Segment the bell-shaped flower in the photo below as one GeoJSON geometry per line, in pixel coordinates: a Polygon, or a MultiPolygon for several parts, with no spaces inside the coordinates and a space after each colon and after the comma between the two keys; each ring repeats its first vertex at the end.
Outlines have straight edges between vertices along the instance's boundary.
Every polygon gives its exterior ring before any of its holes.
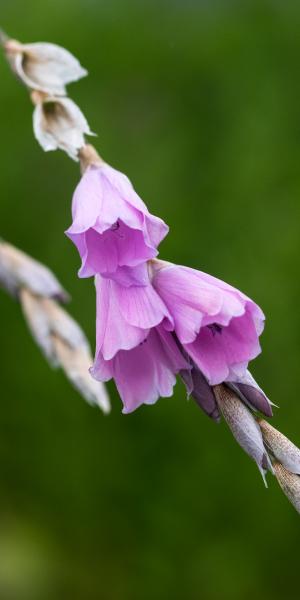
{"type": "Polygon", "coordinates": [[[68,98],[47,96],[43,97],[34,91],[33,100],[36,96],[36,104],[33,115],[33,127],[35,136],[42,148],[46,151],[50,151],[60,149],[64,151],[74,160],[78,161],[78,151],[84,146],[85,140],[84,135],[94,135],[90,130],[89,126],[86,119],[80,109],[73,101],[68,98]]]}
{"type": "Polygon", "coordinates": [[[96,276],[97,304],[97,345],[94,365],[91,371],[93,376],[100,381],[107,381],[113,377],[124,405],[123,412],[128,413],[134,410],[142,404],[153,404],[160,396],[167,397],[172,395],[177,373],[189,366],[169,331],[173,326],[172,319],[163,303],[160,299],[151,285],[143,286],[123,286],[110,279],[96,276]]]}
{"type": "Polygon", "coordinates": [[[66,49],[55,44],[41,42],[37,43],[23,44],[14,40],[8,40],[4,45],[8,59],[13,70],[26,86],[31,89],[41,91],[51,95],[66,95],[66,85],[71,82],[76,81],[87,75],[87,71],[82,67],[77,59],[66,49]]]}
{"type": "Polygon", "coordinates": [[[92,165],[87,168],[75,191],[72,206],[73,223],[66,233],[77,247],[83,262],[79,273],[79,277],[87,277],[99,274],[116,280],[125,285],[139,284],[145,285],[148,279],[146,261],[157,255],[157,247],[168,232],[168,227],[161,219],[149,213],[148,209],[136,193],[127,177],[103,162],[102,164],[92,165]]]}
{"type": "Polygon", "coordinates": [[[259,336],[262,332],[264,323],[264,316],[260,308],[244,294],[233,287],[209,275],[193,269],[156,260],[151,262],[152,284],[170,312],[174,322],[174,331],[181,345],[202,373],[210,385],[216,385],[225,381],[239,381],[246,371],[248,363],[260,353],[259,336]]]}

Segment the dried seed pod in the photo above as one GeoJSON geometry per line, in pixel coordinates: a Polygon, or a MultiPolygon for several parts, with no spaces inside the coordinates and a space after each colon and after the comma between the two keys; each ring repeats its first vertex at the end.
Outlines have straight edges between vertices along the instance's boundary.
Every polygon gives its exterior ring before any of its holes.
{"type": "Polygon", "coordinates": [[[265,474],[268,469],[272,470],[272,468],[269,457],[264,446],[262,435],[259,426],[254,417],[245,405],[234,392],[223,385],[218,385],[213,388],[214,390],[218,406],[224,417],[235,438],[239,444],[245,451],[256,463],[263,477],[265,483],[265,474]]]}
{"type": "Polygon", "coordinates": [[[295,445],[284,435],[264,420],[260,420],[259,423],[265,443],[269,448],[277,460],[291,473],[300,474],[300,449],[295,445]]]}
{"type": "Polygon", "coordinates": [[[300,477],[297,475],[289,471],[279,463],[273,465],[275,475],[280,486],[285,494],[289,500],[294,506],[298,513],[300,513],[300,477]]]}

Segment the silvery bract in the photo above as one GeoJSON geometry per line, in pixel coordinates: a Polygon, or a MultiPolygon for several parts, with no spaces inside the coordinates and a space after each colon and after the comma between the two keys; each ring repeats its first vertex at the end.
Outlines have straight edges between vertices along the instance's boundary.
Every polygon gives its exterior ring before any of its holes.
{"type": "Polygon", "coordinates": [[[32,89],[37,90],[53,95],[66,95],[66,84],[77,80],[87,75],[87,71],[82,67],[77,59],[67,50],[57,45],[48,43],[40,43],[22,44],[14,40],[8,40],[5,45],[7,56],[12,68],[25,85],[32,89]]]}
{"type": "Polygon", "coordinates": [[[268,469],[272,470],[270,460],[264,446],[262,435],[258,424],[249,410],[233,391],[223,385],[214,387],[214,389],[218,405],[228,425],[237,441],[245,452],[256,462],[265,482],[265,473],[268,469]]]}
{"type": "Polygon", "coordinates": [[[84,146],[85,142],[84,135],[94,135],[90,129],[88,123],[80,109],[73,101],[68,98],[51,97],[49,96],[38,102],[34,110],[33,117],[33,126],[35,137],[45,151],[50,151],[58,149],[64,150],[72,159],[78,160],[78,150],[84,146]]]}
{"type": "Polygon", "coordinates": [[[265,443],[270,449],[277,460],[289,471],[296,474],[300,474],[300,449],[296,446],[285,436],[269,424],[269,423],[261,419],[260,425],[265,443]]]}
{"type": "Polygon", "coordinates": [[[279,462],[274,465],[274,472],[280,486],[283,491],[296,510],[300,513],[300,477],[284,468],[279,462]]]}

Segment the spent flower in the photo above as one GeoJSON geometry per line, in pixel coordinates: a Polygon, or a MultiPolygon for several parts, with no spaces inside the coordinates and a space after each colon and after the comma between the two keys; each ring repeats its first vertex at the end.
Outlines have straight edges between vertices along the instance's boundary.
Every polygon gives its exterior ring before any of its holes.
{"type": "Polygon", "coordinates": [[[44,151],[51,151],[60,149],[66,152],[73,160],[78,161],[78,152],[85,144],[85,135],[94,135],[90,129],[87,120],[77,105],[69,98],[50,96],[46,96],[37,92],[32,92],[32,101],[36,104],[33,115],[33,125],[34,135],[44,151]]]}
{"type": "Polygon", "coordinates": [[[9,39],[5,41],[4,46],[8,60],[14,72],[28,88],[46,93],[52,95],[66,95],[66,85],[71,82],[76,81],[87,75],[87,71],[81,66],[79,62],[69,51],[62,47],[55,44],[42,42],[35,43],[23,44],[15,40],[9,39]]]}

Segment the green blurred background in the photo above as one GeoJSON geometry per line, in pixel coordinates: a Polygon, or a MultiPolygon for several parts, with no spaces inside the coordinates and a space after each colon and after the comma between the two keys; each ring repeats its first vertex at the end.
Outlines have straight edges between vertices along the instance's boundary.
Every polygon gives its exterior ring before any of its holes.
{"type": "MultiPolygon", "coordinates": [[[[300,3],[275,1],[109,0],[1,0],[1,26],[20,41],[53,41],[70,49],[89,70],[89,77],[69,87],[70,96],[83,108],[92,129],[98,133],[97,148],[109,163],[127,173],[150,209],[168,222],[172,230],[160,249],[163,257],[207,271],[241,288],[262,306],[267,316],[262,355],[251,369],[272,400],[281,407],[273,422],[293,439],[300,442],[299,372],[300,350],[299,278],[300,106],[300,3]]],[[[114,408],[108,418],[86,404],[59,372],[51,372],[29,335],[18,306],[1,291],[0,524],[0,600],[166,600],[217,600],[298,598],[299,566],[299,518],[271,477],[266,491],[255,466],[236,444],[224,423],[217,427],[191,401],[187,403],[183,386],[178,384],[173,398],[160,400],[154,407],[144,407],[125,417],[113,384],[109,384],[114,408]]],[[[79,177],[78,167],[61,152],[44,154],[33,137],[31,122],[32,109],[25,89],[13,78],[4,59],[0,57],[1,199],[0,207],[1,235],[51,267],[72,295],[71,312],[80,321],[94,346],[95,297],[92,281],[77,279],[79,262],[76,250],[63,233],[70,223],[71,195],[79,177]]]]}

